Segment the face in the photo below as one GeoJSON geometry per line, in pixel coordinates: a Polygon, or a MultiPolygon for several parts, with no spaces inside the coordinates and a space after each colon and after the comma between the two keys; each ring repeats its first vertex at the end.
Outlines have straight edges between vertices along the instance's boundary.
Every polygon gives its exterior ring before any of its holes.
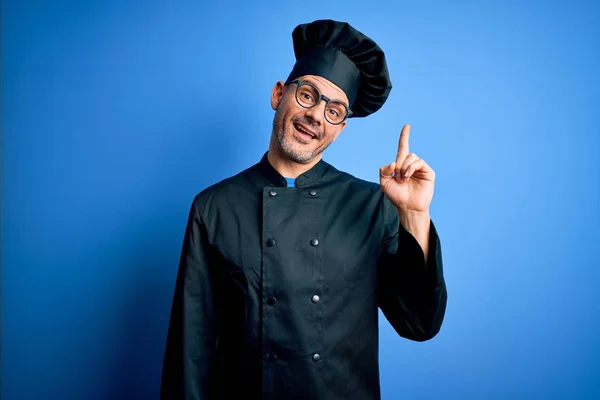
{"type": "MultiPolygon", "coordinates": [[[[280,81],[274,86],[271,99],[271,105],[276,112],[273,123],[272,139],[280,155],[299,163],[308,163],[316,159],[337,137],[346,125],[346,121],[339,125],[334,125],[325,120],[325,101],[322,101],[314,107],[307,109],[300,106],[295,98],[296,84],[286,86],[280,81]]],[[[321,77],[309,75],[297,78],[311,83],[316,86],[321,94],[333,100],[339,100],[348,105],[348,98],[341,89],[329,81],[321,77]]]]}

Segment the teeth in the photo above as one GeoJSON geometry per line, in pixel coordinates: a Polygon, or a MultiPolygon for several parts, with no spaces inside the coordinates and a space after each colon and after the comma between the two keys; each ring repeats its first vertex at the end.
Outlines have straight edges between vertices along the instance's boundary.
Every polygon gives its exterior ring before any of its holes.
{"type": "Polygon", "coordinates": [[[315,136],[312,134],[303,129],[300,125],[295,125],[297,129],[306,134],[314,138],[315,136]]]}

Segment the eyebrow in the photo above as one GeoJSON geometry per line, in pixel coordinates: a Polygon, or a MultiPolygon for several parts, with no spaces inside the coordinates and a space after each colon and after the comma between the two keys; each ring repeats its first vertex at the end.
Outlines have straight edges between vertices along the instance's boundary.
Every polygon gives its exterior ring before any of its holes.
{"type": "MultiPolygon", "coordinates": [[[[311,83],[318,89],[319,85],[318,83],[314,81],[310,78],[305,78],[301,80],[311,83]]],[[[347,106],[349,106],[347,102],[337,98],[329,98],[333,101],[337,101],[342,103],[346,105],[347,106]]],[[[318,90],[321,91],[321,89],[318,90]]],[[[329,97],[328,95],[327,97],[329,97]]]]}

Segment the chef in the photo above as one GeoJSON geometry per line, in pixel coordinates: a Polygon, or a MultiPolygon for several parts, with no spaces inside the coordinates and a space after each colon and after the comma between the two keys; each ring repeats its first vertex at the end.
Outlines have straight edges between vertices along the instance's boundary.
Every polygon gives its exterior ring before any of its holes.
{"type": "Polygon", "coordinates": [[[446,308],[447,294],[443,273],[440,240],[430,215],[435,176],[431,167],[409,149],[410,125],[402,127],[398,148],[381,157],[389,160],[379,169],[379,183],[361,180],[324,161],[321,154],[354,118],[364,118],[381,109],[392,88],[384,52],[373,40],[343,21],[321,20],[296,26],[292,34],[296,62],[286,80],[275,83],[269,100],[275,116],[268,149],[256,164],[201,191],[194,199],[189,214],[175,287],[162,373],[161,399],[166,400],[191,399],[301,400],[380,399],[379,366],[379,308],[400,337],[419,342],[430,340],[440,331],[446,308]]]}

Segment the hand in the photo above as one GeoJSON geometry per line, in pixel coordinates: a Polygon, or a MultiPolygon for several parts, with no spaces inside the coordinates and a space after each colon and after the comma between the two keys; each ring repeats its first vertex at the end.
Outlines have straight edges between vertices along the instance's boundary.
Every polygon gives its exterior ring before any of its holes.
{"type": "Polygon", "coordinates": [[[409,153],[409,143],[410,125],[406,124],[403,128],[400,136],[397,156],[396,161],[386,166],[380,167],[380,184],[384,193],[400,212],[407,212],[428,213],[434,190],[435,173],[429,165],[423,160],[419,158],[413,153],[409,153]]]}

